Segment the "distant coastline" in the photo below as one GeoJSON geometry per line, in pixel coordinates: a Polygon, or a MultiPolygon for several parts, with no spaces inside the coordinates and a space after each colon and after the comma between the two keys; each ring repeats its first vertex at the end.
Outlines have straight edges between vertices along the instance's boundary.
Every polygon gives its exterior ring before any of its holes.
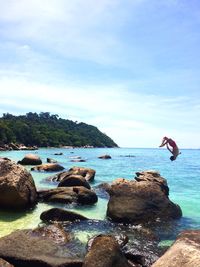
{"type": "Polygon", "coordinates": [[[0,146],[2,150],[24,150],[34,150],[40,147],[82,147],[87,148],[108,147],[110,148],[118,146],[110,137],[100,131],[97,127],[81,122],[73,121],[60,118],[57,114],[52,115],[48,112],[34,113],[30,112],[25,115],[16,116],[8,113],[4,113],[0,120],[0,146]]]}

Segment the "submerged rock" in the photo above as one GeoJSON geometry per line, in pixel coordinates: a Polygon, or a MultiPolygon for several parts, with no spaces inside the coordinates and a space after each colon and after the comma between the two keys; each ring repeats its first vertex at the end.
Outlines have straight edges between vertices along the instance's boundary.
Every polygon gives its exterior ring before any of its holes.
{"type": "Polygon", "coordinates": [[[150,221],[154,221],[158,219],[162,219],[167,220],[180,218],[182,214],[180,207],[169,200],[168,195],[169,190],[167,184],[166,180],[158,175],[155,178],[155,174],[148,173],[148,180],[143,173],[142,178],[138,174],[136,178],[138,181],[130,181],[122,179],[112,184],[108,192],[110,196],[107,209],[107,216],[114,221],[121,222],[144,223],[150,221]]]}
{"type": "Polygon", "coordinates": [[[44,212],[40,215],[40,219],[44,221],[66,221],[73,222],[79,220],[88,220],[88,218],[77,213],[71,211],[58,208],[53,208],[44,212]]]}
{"type": "Polygon", "coordinates": [[[89,252],[87,254],[84,261],[83,266],[84,267],[130,267],[127,260],[120,249],[120,248],[117,242],[114,237],[107,235],[101,235],[97,237],[96,237],[93,242],[89,252]]]}
{"type": "Polygon", "coordinates": [[[9,262],[18,267],[19,266],[52,267],[59,267],[63,266],[68,267],[82,267],[82,259],[66,246],[64,245],[68,243],[69,239],[65,237],[67,233],[64,234],[64,230],[61,229],[55,230],[55,225],[53,230],[49,226],[47,231],[45,228],[33,230],[22,230],[14,232],[7,236],[0,238],[0,257],[5,259],[9,259],[9,262]],[[64,237],[60,238],[60,235],[64,237]]]}
{"type": "Polygon", "coordinates": [[[97,202],[98,200],[96,193],[84,187],[80,186],[75,186],[73,187],[60,187],[53,189],[46,190],[42,190],[38,192],[39,199],[45,202],[52,202],[63,203],[70,204],[68,203],[88,204],[93,204],[97,202]]]}
{"type": "Polygon", "coordinates": [[[46,163],[48,164],[44,164],[31,168],[31,171],[48,171],[46,172],[50,171],[48,172],[55,171],[60,171],[64,169],[64,167],[56,163],[46,163]]]}
{"type": "Polygon", "coordinates": [[[42,164],[42,161],[38,155],[32,154],[28,154],[20,161],[18,161],[19,164],[24,165],[38,165],[42,164]]]}
{"type": "Polygon", "coordinates": [[[200,266],[200,230],[188,230],[183,232],[178,236],[178,237],[173,245],[168,249],[166,253],[153,264],[152,267],[195,267],[200,266]]]}
{"type": "Polygon", "coordinates": [[[37,194],[35,184],[33,179],[30,173],[23,167],[8,159],[0,158],[0,207],[5,208],[16,209],[22,209],[30,207],[35,204],[36,204],[37,200],[37,194]]]}

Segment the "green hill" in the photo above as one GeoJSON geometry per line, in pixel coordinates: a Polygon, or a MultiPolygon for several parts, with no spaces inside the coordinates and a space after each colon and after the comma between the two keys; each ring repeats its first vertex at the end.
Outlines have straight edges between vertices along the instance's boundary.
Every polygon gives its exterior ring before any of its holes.
{"type": "Polygon", "coordinates": [[[72,146],[79,147],[87,145],[97,147],[117,147],[117,144],[109,137],[105,134],[99,131],[97,127],[92,126],[82,122],[78,123],[70,120],[66,120],[61,118],[57,115],[52,115],[48,112],[42,112],[39,114],[30,112],[25,115],[15,116],[9,113],[3,114],[3,117],[0,117],[0,145],[4,144],[8,144],[12,142],[20,144],[21,143],[27,146],[36,146],[40,147],[55,146],[72,146]]]}

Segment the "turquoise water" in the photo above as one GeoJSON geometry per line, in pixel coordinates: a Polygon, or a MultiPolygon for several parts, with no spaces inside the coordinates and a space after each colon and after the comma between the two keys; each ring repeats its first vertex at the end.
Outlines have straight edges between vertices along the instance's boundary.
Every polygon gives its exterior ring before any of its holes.
{"type": "MultiPolygon", "coordinates": [[[[200,229],[200,196],[199,192],[200,186],[200,150],[185,149],[176,161],[172,162],[169,160],[170,154],[166,149],[135,149],[131,148],[93,149],[56,149],[51,148],[47,149],[40,149],[37,151],[29,151],[31,153],[37,153],[45,163],[47,157],[55,159],[67,169],[73,166],[83,166],[92,168],[96,170],[95,182],[91,185],[94,186],[104,182],[110,182],[118,177],[122,177],[128,179],[133,179],[135,172],[152,169],[159,171],[162,176],[167,179],[170,190],[170,199],[181,206],[183,213],[183,218],[176,223],[176,231],[178,232],[184,229],[200,229]],[[69,161],[72,156],[80,156],[86,160],[86,162],[75,163],[69,161]],[[111,155],[112,159],[108,160],[97,159],[99,155],[107,154],[111,155]],[[53,154],[63,151],[63,155],[59,156],[53,154]]],[[[41,212],[53,206],[50,204],[39,203],[35,209],[25,212],[17,213],[0,211],[0,236],[3,236],[17,229],[32,228],[38,226],[41,222],[39,218],[41,212]]],[[[71,206],[57,205],[57,206],[69,208],[78,212],[92,219],[104,219],[106,214],[107,200],[104,198],[99,198],[98,203],[93,206],[80,206],[76,207],[72,205],[71,206]]],[[[44,182],[44,179],[53,173],[47,173],[31,172],[38,189],[54,187],[56,186],[44,182]]],[[[0,152],[0,157],[7,157],[16,161],[22,159],[25,154],[29,153],[28,151],[9,151],[7,152],[0,152]]],[[[174,239],[173,228],[170,235],[163,236],[164,240],[174,239]]],[[[87,235],[82,233],[82,239],[85,239],[87,235]]],[[[27,169],[31,170],[28,165],[27,169]]]]}

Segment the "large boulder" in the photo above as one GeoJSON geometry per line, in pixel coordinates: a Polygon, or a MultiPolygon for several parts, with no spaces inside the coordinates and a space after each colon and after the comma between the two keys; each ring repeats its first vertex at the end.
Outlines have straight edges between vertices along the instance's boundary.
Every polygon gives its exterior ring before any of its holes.
{"type": "Polygon", "coordinates": [[[58,208],[53,208],[44,212],[40,215],[40,219],[43,221],[47,222],[56,221],[64,221],[73,222],[79,220],[88,220],[88,218],[77,213],[71,211],[58,208]]]}
{"type": "Polygon", "coordinates": [[[19,164],[24,165],[38,165],[42,164],[42,161],[38,155],[34,154],[29,154],[25,155],[23,159],[20,161],[18,161],[19,164]]]}
{"type": "Polygon", "coordinates": [[[47,164],[38,165],[40,166],[36,166],[32,168],[31,167],[31,171],[43,171],[50,172],[57,171],[61,171],[65,168],[64,167],[57,163],[45,163],[47,164]]]}
{"type": "Polygon", "coordinates": [[[176,242],[168,249],[166,253],[153,264],[152,267],[195,267],[200,266],[200,230],[188,230],[181,233],[176,240],[176,242]]]}
{"type": "Polygon", "coordinates": [[[9,260],[10,263],[17,267],[27,266],[32,267],[59,267],[63,266],[68,267],[82,267],[82,259],[68,247],[66,246],[70,239],[69,234],[65,233],[63,229],[57,228],[57,225],[52,227],[44,228],[33,230],[22,230],[11,233],[11,234],[0,239],[0,256],[1,258],[9,260]]]}
{"type": "Polygon", "coordinates": [[[166,180],[160,176],[155,179],[155,175],[150,175],[148,172],[148,179],[146,179],[144,173],[142,175],[143,179],[139,179],[138,174],[135,180],[130,181],[123,179],[121,179],[111,185],[111,187],[108,192],[110,196],[107,209],[107,216],[114,221],[121,222],[144,223],[150,221],[155,221],[157,218],[167,220],[180,218],[182,214],[180,207],[169,200],[168,195],[169,191],[166,180]]]}
{"type": "Polygon", "coordinates": [[[84,204],[95,204],[98,200],[96,193],[93,191],[81,186],[75,186],[73,187],[60,187],[52,189],[44,190],[39,191],[38,194],[40,200],[46,202],[63,203],[67,204],[71,203],[84,204]]]}
{"type": "Polygon", "coordinates": [[[130,267],[130,266],[127,260],[121,251],[119,246],[117,242],[114,237],[105,235],[101,235],[101,236],[96,237],[92,243],[92,245],[84,260],[83,267],[130,267]]]}
{"type": "Polygon", "coordinates": [[[59,184],[58,183],[58,187],[66,187],[77,186],[81,186],[85,187],[89,189],[91,188],[89,184],[83,176],[79,175],[71,175],[69,176],[68,176],[61,180],[59,184]]]}
{"type": "Polygon", "coordinates": [[[11,160],[7,159],[0,158],[0,207],[5,208],[10,208],[15,209],[26,208],[36,204],[37,200],[37,194],[35,184],[33,179],[30,173],[22,166],[17,164],[11,160]]]}

